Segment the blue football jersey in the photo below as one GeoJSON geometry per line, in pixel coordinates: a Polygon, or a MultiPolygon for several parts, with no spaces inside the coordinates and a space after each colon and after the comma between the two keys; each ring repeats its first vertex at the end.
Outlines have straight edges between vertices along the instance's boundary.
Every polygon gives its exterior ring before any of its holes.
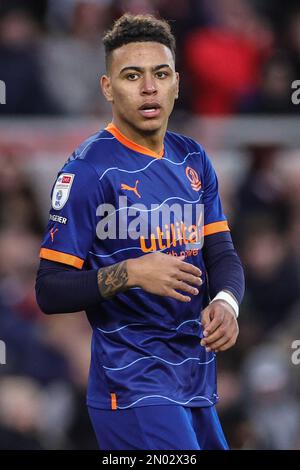
{"type": "Polygon", "coordinates": [[[229,230],[220,202],[217,178],[210,161],[202,147],[192,139],[172,132],[166,132],[162,151],[158,154],[129,140],[111,123],[107,128],[89,138],[76,149],[59,173],[52,191],[52,207],[40,254],[41,258],[63,263],[80,269],[95,270],[129,259],[159,251],[172,256],[185,255],[185,261],[199,267],[203,274],[199,294],[187,303],[148,293],[137,287],[129,289],[88,309],[86,313],[93,330],[87,400],[89,406],[107,409],[126,409],[131,407],[163,404],[179,404],[189,406],[211,406],[217,402],[216,379],[216,356],[200,345],[202,335],[201,312],[209,302],[208,289],[202,252],[202,239],[207,235],[229,230]],[[188,224],[181,216],[188,209],[188,224]]]}

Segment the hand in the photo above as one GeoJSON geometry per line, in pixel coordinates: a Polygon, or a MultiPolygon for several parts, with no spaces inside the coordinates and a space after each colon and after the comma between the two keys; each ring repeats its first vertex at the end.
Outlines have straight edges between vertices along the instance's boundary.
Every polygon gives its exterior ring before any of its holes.
{"type": "Polygon", "coordinates": [[[202,322],[204,338],[201,341],[201,345],[205,347],[207,351],[213,351],[215,352],[224,351],[232,347],[236,342],[238,336],[239,330],[238,324],[234,310],[226,301],[220,300],[215,300],[202,311],[202,322]]]}
{"type": "Polygon", "coordinates": [[[185,256],[176,257],[161,253],[152,253],[133,259],[127,260],[128,280],[127,286],[130,287],[136,286],[140,287],[146,291],[158,295],[171,297],[182,302],[187,302],[191,301],[191,297],[177,292],[179,290],[187,293],[191,295],[199,295],[199,290],[195,286],[200,287],[202,283],[200,269],[185,261],[185,256]]]}

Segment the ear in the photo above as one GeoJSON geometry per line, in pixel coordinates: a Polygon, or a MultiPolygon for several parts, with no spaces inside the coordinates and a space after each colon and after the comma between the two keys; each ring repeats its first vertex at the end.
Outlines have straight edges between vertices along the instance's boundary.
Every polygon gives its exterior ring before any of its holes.
{"type": "Polygon", "coordinates": [[[176,72],[176,94],[175,99],[178,99],[179,95],[179,89],[180,77],[178,72],[176,72]]]}
{"type": "Polygon", "coordinates": [[[102,75],[100,79],[100,86],[102,90],[102,92],[108,102],[113,102],[113,96],[110,77],[106,75],[102,75]]]}

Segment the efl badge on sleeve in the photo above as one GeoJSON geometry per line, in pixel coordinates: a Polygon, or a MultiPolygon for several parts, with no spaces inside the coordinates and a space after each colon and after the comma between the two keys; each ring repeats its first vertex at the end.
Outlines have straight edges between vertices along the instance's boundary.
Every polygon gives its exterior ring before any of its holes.
{"type": "Polygon", "coordinates": [[[52,205],[53,209],[58,210],[62,209],[68,200],[71,188],[75,175],[73,174],[66,173],[62,173],[58,178],[55,184],[55,186],[53,190],[52,199],[52,205]]]}

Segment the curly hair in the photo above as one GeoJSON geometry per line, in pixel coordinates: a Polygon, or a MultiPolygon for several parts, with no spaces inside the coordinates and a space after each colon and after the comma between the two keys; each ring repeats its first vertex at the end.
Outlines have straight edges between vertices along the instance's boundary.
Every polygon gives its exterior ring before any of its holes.
{"type": "Polygon", "coordinates": [[[105,48],[106,66],[108,67],[111,54],[114,50],[126,44],[134,42],[157,42],[167,46],[171,51],[175,61],[175,55],[176,45],[175,38],[167,21],[157,18],[152,15],[134,15],[127,13],[117,19],[110,30],[106,32],[103,38],[103,43],[105,48]]]}

